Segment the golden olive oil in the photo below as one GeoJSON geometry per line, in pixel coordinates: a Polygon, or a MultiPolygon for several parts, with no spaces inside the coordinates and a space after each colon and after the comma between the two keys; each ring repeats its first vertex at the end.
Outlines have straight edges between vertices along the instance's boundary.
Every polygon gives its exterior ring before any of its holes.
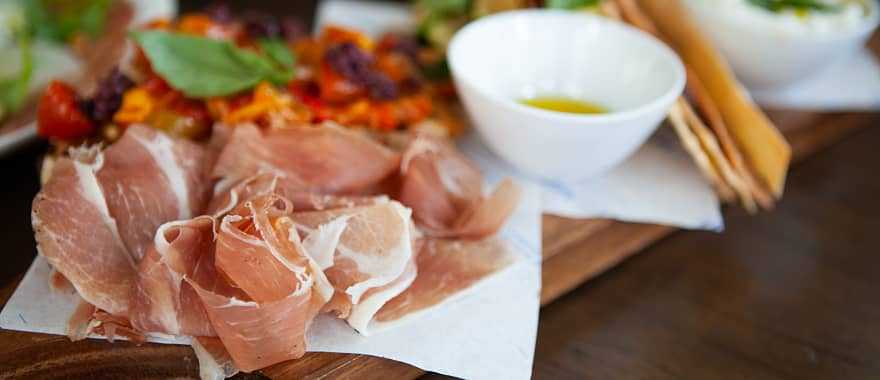
{"type": "Polygon", "coordinates": [[[601,114],[608,113],[608,110],[604,107],[593,103],[566,97],[542,96],[523,100],[520,103],[530,106],[551,111],[576,114],[601,114]]]}

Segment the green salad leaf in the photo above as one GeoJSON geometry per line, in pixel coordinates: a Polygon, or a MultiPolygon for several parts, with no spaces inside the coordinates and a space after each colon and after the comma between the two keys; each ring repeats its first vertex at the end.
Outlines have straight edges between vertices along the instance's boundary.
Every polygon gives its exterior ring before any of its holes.
{"type": "Polygon", "coordinates": [[[284,57],[277,51],[263,55],[235,46],[232,42],[155,30],[133,32],[132,36],[141,47],[148,58],[154,70],[159,74],[173,87],[183,92],[186,96],[200,98],[229,95],[252,88],[262,81],[269,81],[278,85],[287,84],[293,77],[293,66],[284,66],[284,61],[290,62],[290,57],[284,57]]]}
{"type": "Polygon", "coordinates": [[[567,9],[571,10],[594,6],[598,4],[599,0],[545,0],[545,8],[562,9],[567,9]]]}
{"type": "Polygon", "coordinates": [[[18,73],[14,76],[0,79],[0,120],[4,119],[6,115],[18,111],[24,104],[28,95],[29,84],[33,75],[34,65],[31,37],[25,30],[19,29],[14,32],[20,56],[20,68],[18,73]]]}
{"type": "Polygon", "coordinates": [[[803,10],[826,12],[838,12],[841,8],[839,5],[829,4],[819,0],[746,0],[751,4],[773,12],[779,12],[786,9],[803,10]]]}
{"type": "Polygon", "coordinates": [[[296,62],[296,58],[288,46],[287,43],[279,39],[264,39],[259,42],[259,46],[266,55],[282,68],[287,68],[291,69],[295,67],[296,62]]]}
{"type": "Polygon", "coordinates": [[[416,4],[417,8],[436,16],[448,16],[463,15],[467,13],[471,5],[471,0],[418,0],[416,4]]]}
{"type": "Polygon", "coordinates": [[[22,0],[27,18],[27,23],[31,33],[37,38],[66,44],[75,34],[84,33],[93,37],[99,35],[103,30],[112,0],[22,0]]]}

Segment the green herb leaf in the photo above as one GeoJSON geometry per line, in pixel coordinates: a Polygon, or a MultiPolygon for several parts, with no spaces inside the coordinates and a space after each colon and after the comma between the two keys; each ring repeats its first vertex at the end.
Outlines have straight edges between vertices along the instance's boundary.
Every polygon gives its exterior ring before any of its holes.
{"type": "Polygon", "coordinates": [[[836,12],[842,9],[839,5],[836,5],[825,3],[819,0],[746,0],[751,4],[765,9],[772,12],[779,12],[786,9],[826,12],[836,12]]]}
{"type": "Polygon", "coordinates": [[[437,16],[444,15],[462,15],[467,13],[470,7],[470,0],[417,0],[417,7],[423,11],[437,16]]]}
{"type": "Polygon", "coordinates": [[[439,61],[430,64],[422,65],[421,67],[422,73],[427,79],[432,80],[437,80],[446,79],[450,77],[450,71],[447,60],[445,58],[439,61]]]}
{"type": "Polygon", "coordinates": [[[279,39],[264,39],[259,41],[259,45],[265,54],[283,68],[291,69],[295,67],[296,62],[296,58],[291,50],[288,46],[287,43],[279,39]]]}
{"type": "MultiPolygon", "coordinates": [[[[33,55],[30,38],[28,34],[24,33],[20,33],[18,37],[18,43],[21,56],[21,68],[17,77],[0,80],[0,108],[2,108],[4,115],[18,111],[24,104],[27,98],[29,85],[32,77],[34,68],[33,55]]],[[[0,115],[0,119],[4,118],[0,115]]]]}
{"type": "Polygon", "coordinates": [[[199,98],[229,95],[252,88],[262,81],[266,80],[278,85],[283,85],[293,78],[293,71],[290,67],[282,68],[271,59],[251,51],[236,47],[231,42],[154,30],[134,32],[131,34],[144,51],[155,71],[159,74],[173,87],[183,92],[186,96],[199,98]]]}
{"type": "Polygon", "coordinates": [[[599,0],[545,0],[545,8],[559,9],[563,9],[574,10],[597,5],[599,0]]]}
{"type": "Polygon", "coordinates": [[[41,39],[65,43],[78,33],[85,33],[93,37],[99,35],[103,30],[111,3],[111,0],[23,0],[29,27],[32,34],[41,39]]]}

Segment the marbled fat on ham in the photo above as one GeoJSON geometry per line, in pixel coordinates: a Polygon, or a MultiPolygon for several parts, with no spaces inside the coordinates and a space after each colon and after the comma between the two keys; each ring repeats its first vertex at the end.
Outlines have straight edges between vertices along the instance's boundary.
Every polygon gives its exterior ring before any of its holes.
{"type": "Polygon", "coordinates": [[[154,129],[139,124],[128,128],[123,138],[105,151],[105,166],[98,174],[98,180],[105,195],[110,212],[117,222],[123,240],[136,260],[140,260],[152,242],[158,226],[168,221],[189,219],[201,212],[208,200],[210,188],[208,178],[210,165],[206,151],[201,147],[185,140],[175,140],[154,129]]]}
{"type": "Polygon", "coordinates": [[[336,209],[323,211],[295,213],[292,218],[305,237],[304,245],[311,258],[326,272],[327,276],[337,291],[329,307],[360,333],[367,334],[370,320],[383,304],[406,289],[416,276],[413,251],[416,231],[411,221],[411,211],[395,201],[386,201],[369,206],[336,209]]]}
{"type": "Polygon", "coordinates": [[[136,263],[121,239],[115,221],[110,215],[95,174],[104,165],[104,156],[96,149],[74,151],[71,158],[62,158],[54,164],[52,178],[35,197],[32,212],[32,221],[38,250],[54,268],[64,275],[76,289],[80,296],[88,302],[112,313],[124,315],[128,312],[129,295],[136,275],[136,263]]]}
{"type": "Polygon", "coordinates": [[[202,209],[209,195],[207,164],[204,150],[196,144],[172,139],[158,131],[144,126],[131,126],[117,143],[101,152],[96,147],[74,149],[70,158],[61,158],[53,165],[51,177],[33,202],[32,220],[39,251],[57,270],[67,278],[85,300],[101,309],[116,315],[125,316],[128,311],[131,290],[135,282],[138,263],[152,243],[155,232],[159,225],[168,221],[190,217],[202,209]]]}

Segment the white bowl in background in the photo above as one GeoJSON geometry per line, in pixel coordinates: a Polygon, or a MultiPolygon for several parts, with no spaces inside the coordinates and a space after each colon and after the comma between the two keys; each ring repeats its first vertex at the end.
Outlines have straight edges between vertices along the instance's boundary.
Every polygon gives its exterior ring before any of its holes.
{"type": "Polygon", "coordinates": [[[654,131],[683,90],[686,75],[682,62],[672,50],[653,37],[625,24],[594,15],[555,10],[518,10],[485,17],[467,25],[453,37],[447,53],[450,66],[458,93],[476,128],[491,150],[520,169],[539,177],[571,181],[589,178],[608,170],[635,152],[654,131]],[[608,114],[588,115],[569,114],[543,110],[521,104],[521,100],[537,96],[562,96],[595,103],[610,109],[608,114]]]}
{"type": "MultiPolygon", "coordinates": [[[[838,60],[847,58],[863,48],[880,21],[880,14],[876,0],[865,1],[868,12],[859,18],[849,17],[843,20],[817,18],[813,24],[807,24],[793,15],[777,15],[749,4],[744,0],[685,0],[686,4],[691,11],[698,24],[729,62],[737,77],[747,88],[759,90],[782,89],[823,70],[838,60]]],[[[848,12],[840,17],[854,16],[848,12]]]]}

